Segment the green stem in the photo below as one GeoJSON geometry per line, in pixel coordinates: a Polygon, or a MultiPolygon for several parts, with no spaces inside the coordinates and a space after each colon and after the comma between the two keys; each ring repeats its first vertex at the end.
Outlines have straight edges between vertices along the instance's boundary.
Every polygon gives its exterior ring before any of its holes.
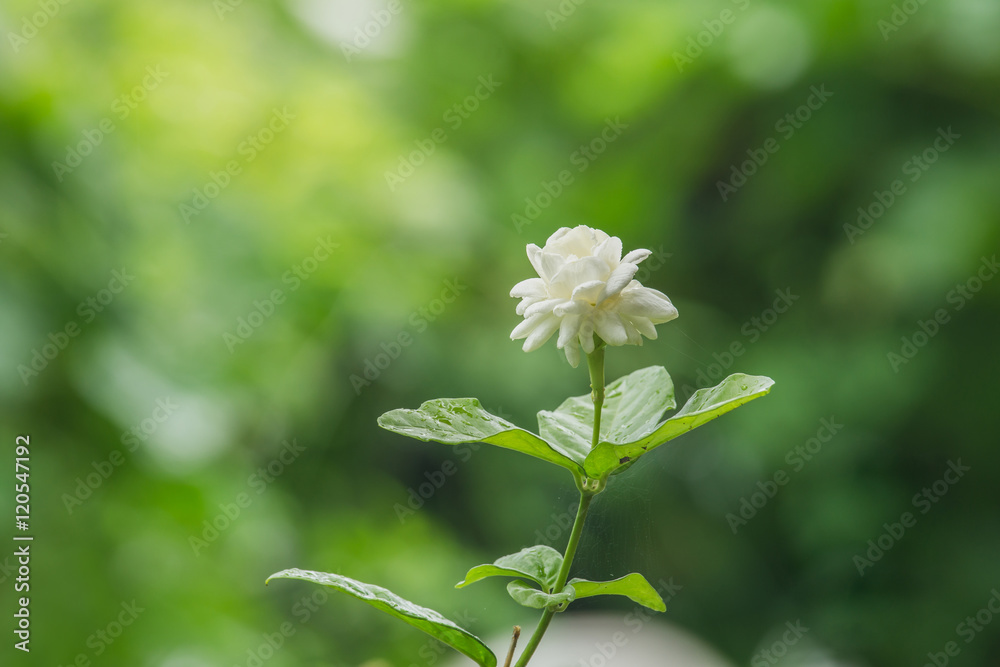
{"type": "MultiPolygon", "coordinates": [[[[566,584],[571,566],[582,534],[586,516],[594,494],[582,492],[577,514],[565,553],[563,563],[558,575],[556,584],[552,592],[562,591],[566,584]]],[[[552,609],[545,609],[539,623],[524,649],[515,667],[525,667],[539,644],[549,625],[555,613],[552,609]]]]}
{"type": "MultiPolygon", "coordinates": [[[[580,541],[589,507],[597,492],[585,489],[578,478],[581,493],[580,502],[555,586],[551,592],[555,593],[563,591],[568,580],[570,570],[580,541]]],[[[605,397],[604,378],[604,360],[605,344],[598,337],[594,352],[587,356],[591,382],[592,398],[595,408],[592,441],[592,449],[599,443],[601,415],[605,397]]],[[[515,667],[526,667],[545,633],[556,612],[546,608],[536,628],[524,649],[515,667]]]]}
{"type": "Polygon", "coordinates": [[[592,449],[598,445],[599,441],[602,410],[605,398],[605,375],[604,371],[605,345],[603,341],[599,341],[593,353],[587,355],[588,365],[591,380],[592,398],[595,407],[592,440],[592,449]]]}

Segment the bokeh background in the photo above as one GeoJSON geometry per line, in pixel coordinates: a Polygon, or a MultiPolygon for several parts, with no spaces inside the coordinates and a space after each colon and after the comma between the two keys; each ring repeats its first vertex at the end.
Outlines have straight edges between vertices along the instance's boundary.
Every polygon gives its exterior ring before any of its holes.
{"type": "MultiPolygon", "coordinates": [[[[639,278],[670,295],[682,314],[653,343],[609,353],[609,379],[657,363],[672,372],[680,398],[731,371],[771,375],[774,392],[642,459],[595,503],[576,572],[594,579],[635,572],[684,586],[662,618],[703,638],[736,664],[748,664],[795,619],[809,627],[802,664],[918,665],[956,640],[955,665],[994,665],[1000,657],[1000,618],[965,641],[957,626],[985,606],[1000,583],[997,330],[1000,280],[994,279],[1000,215],[1000,5],[989,0],[764,2],[322,0],[133,2],[5,0],[0,8],[0,343],[3,438],[10,458],[15,434],[31,434],[34,640],[30,656],[4,645],[4,664],[70,665],[81,655],[93,664],[162,667],[226,665],[431,665],[440,657],[423,634],[341,595],[316,605],[316,589],[300,581],[262,585],[266,575],[289,566],[326,570],[381,584],[489,635],[535,621],[493,581],[462,592],[451,588],[469,567],[534,543],[559,524],[576,496],[563,470],[512,453],[411,442],[377,428],[380,413],[440,396],[470,396],[524,427],[535,428],[534,413],[588,390],[585,369],[571,369],[553,344],[527,355],[507,336],[518,320],[508,289],[531,272],[523,250],[565,225],[590,224],[655,252],[639,278]],[[780,469],[790,480],[734,534],[729,516],[780,469]],[[855,561],[907,510],[917,522],[862,574],[855,561]],[[922,512],[913,497],[943,478],[951,460],[971,469],[922,512]],[[843,426],[798,470],[789,455],[817,435],[825,418],[843,426]],[[99,638],[126,604],[143,609],[113,642],[99,638]],[[453,465],[446,481],[407,512],[412,493],[453,465]],[[272,656],[263,647],[285,622],[295,631],[272,656]]],[[[609,598],[578,607],[625,614],[632,608],[609,598]]],[[[14,597],[9,559],[1,572],[5,616],[14,597]]],[[[12,514],[11,480],[0,494],[0,515],[12,514]]]]}

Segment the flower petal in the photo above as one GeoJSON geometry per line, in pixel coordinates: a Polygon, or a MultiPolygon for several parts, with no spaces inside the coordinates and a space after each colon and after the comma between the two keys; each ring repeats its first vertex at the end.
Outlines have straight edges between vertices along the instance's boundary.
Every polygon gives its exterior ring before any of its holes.
{"type": "Polygon", "coordinates": [[[566,300],[555,298],[557,299],[545,299],[533,304],[524,311],[523,315],[526,317],[531,317],[539,313],[550,313],[558,305],[564,302],[566,300]]]}
{"type": "Polygon", "coordinates": [[[538,275],[551,285],[555,278],[567,263],[566,259],[562,256],[558,254],[549,252],[542,250],[538,256],[538,261],[541,268],[538,275]]]}
{"type": "Polygon", "coordinates": [[[568,315],[563,318],[560,327],[559,336],[557,342],[557,348],[562,348],[577,336],[579,331],[581,319],[579,315],[568,315]]]}
{"type": "Polygon", "coordinates": [[[628,341],[628,335],[619,315],[598,308],[594,315],[593,321],[596,332],[608,345],[619,346],[626,344],[628,341]]]}
{"type": "Polygon", "coordinates": [[[580,345],[574,340],[572,345],[568,345],[562,349],[566,354],[566,359],[573,368],[575,368],[580,365],[580,345]]]}
{"type": "Polygon", "coordinates": [[[511,289],[510,296],[515,298],[530,297],[544,297],[548,296],[545,281],[540,278],[530,278],[520,282],[511,289]]]}
{"type": "Polygon", "coordinates": [[[652,322],[647,318],[639,316],[622,316],[627,318],[637,330],[643,335],[652,340],[657,339],[658,333],[652,322]]]}
{"type": "Polygon", "coordinates": [[[633,277],[638,269],[637,265],[629,263],[622,263],[613,271],[599,297],[598,303],[618,294],[631,283],[633,277]]]}
{"type": "Polygon", "coordinates": [[[593,324],[589,320],[582,323],[578,337],[584,352],[589,355],[594,351],[595,347],[594,336],[593,338],[594,329],[593,324]]]}
{"type": "Polygon", "coordinates": [[[619,318],[625,329],[627,337],[627,343],[630,345],[637,345],[641,346],[643,343],[642,335],[630,320],[627,317],[621,316],[619,318]]]}
{"type": "Polygon", "coordinates": [[[631,251],[620,261],[630,263],[637,264],[641,262],[652,254],[650,250],[644,249],[639,249],[631,251]]]}
{"type": "Polygon", "coordinates": [[[528,308],[536,303],[540,302],[544,298],[536,297],[526,297],[516,306],[516,313],[519,315],[524,315],[524,314],[528,308]]]}
{"type": "Polygon", "coordinates": [[[643,287],[626,289],[621,294],[617,308],[623,315],[647,317],[654,324],[664,323],[678,317],[678,312],[667,296],[654,289],[643,287]]]}
{"type": "Polygon", "coordinates": [[[534,244],[528,244],[526,249],[529,260],[536,272],[546,283],[551,282],[552,279],[566,261],[561,255],[554,253],[545,251],[534,244]]]}
{"type": "Polygon", "coordinates": [[[572,230],[568,227],[562,227],[554,232],[546,241],[546,247],[547,247],[556,243],[572,230]]]}
{"type": "Polygon", "coordinates": [[[606,264],[597,257],[589,256],[573,261],[565,262],[554,276],[550,283],[550,292],[554,295],[561,295],[564,291],[566,297],[570,297],[574,288],[582,284],[597,280],[605,281],[610,273],[606,264]]]}
{"type": "Polygon", "coordinates": [[[594,254],[602,259],[608,265],[609,269],[614,269],[620,262],[623,248],[621,240],[617,237],[610,237],[598,245],[594,252],[594,254]]]}
{"type": "Polygon", "coordinates": [[[593,308],[593,306],[586,302],[581,300],[567,300],[557,306],[553,310],[554,314],[561,317],[572,314],[580,315],[585,313],[593,308]]]}
{"type": "Polygon", "coordinates": [[[541,313],[524,320],[514,329],[510,335],[512,340],[516,340],[527,337],[545,318],[552,316],[547,313],[541,313]]]}
{"type": "Polygon", "coordinates": [[[542,274],[542,268],[540,262],[540,255],[543,250],[533,243],[529,243],[526,247],[526,251],[529,261],[539,276],[542,274]]]}
{"type": "Polygon", "coordinates": [[[566,258],[574,257],[581,258],[595,255],[594,250],[598,243],[593,229],[584,225],[580,225],[558,236],[554,235],[546,242],[545,251],[557,253],[566,258]]]}
{"type": "Polygon", "coordinates": [[[605,286],[605,282],[600,280],[592,280],[578,285],[573,290],[571,298],[574,300],[581,300],[596,304],[598,298],[605,286]]]}
{"type": "Polygon", "coordinates": [[[539,348],[552,336],[559,327],[561,322],[560,318],[550,314],[545,314],[542,319],[526,339],[522,348],[525,352],[529,352],[539,348]]]}

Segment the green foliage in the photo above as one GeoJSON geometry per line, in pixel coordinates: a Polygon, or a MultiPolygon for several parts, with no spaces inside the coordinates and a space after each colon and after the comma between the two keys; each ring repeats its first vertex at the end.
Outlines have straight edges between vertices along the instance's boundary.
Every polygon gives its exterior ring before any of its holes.
{"type": "Polygon", "coordinates": [[[415,604],[381,587],[364,583],[337,574],[289,569],[271,575],[266,582],[276,579],[296,579],[313,582],[347,594],[372,606],[419,629],[467,656],[483,667],[495,667],[497,663],[496,657],[481,640],[435,611],[415,604]]]}
{"type": "MultiPolygon", "coordinates": [[[[751,376],[740,373],[729,376],[715,387],[698,390],[677,413],[648,432],[650,423],[615,419],[616,423],[625,424],[616,431],[611,432],[606,440],[603,435],[600,443],[588,455],[585,461],[585,467],[589,475],[596,477],[607,475],[619,467],[632,462],[655,448],[748,402],[767,394],[774,383],[769,377],[751,376]]],[[[641,401],[649,400],[654,412],[667,402],[664,397],[666,390],[658,392],[651,382],[634,382],[620,385],[616,390],[624,395],[620,403],[627,407],[641,405],[641,401]]],[[[672,384],[669,401],[672,405],[672,384]]]]}
{"type": "Polygon", "coordinates": [[[417,410],[397,409],[386,413],[379,418],[378,423],[384,429],[420,440],[452,445],[475,442],[482,442],[499,447],[521,452],[566,468],[578,475],[581,471],[580,463],[573,460],[570,453],[484,410],[476,398],[460,399],[438,399],[425,402],[417,410]]]}
{"type": "Polygon", "coordinates": [[[501,557],[492,564],[479,565],[468,571],[465,580],[456,585],[457,589],[464,587],[488,577],[504,576],[517,577],[525,577],[537,583],[545,592],[552,593],[555,587],[559,571],[563,563],[563,555],[547,545],[537,545],[523,549],[517,553],[501,557]]]}
{"type": "MultiPolygon", "coordinates": [[[[632,434],[639,433],[645,434],[653,430],[663,412],[675,406],[673,383],[667,371],[658,365],[636,371],[609,384],[605,390],[605,401],[603,406],[600,436],[601,441],[620,441],[632,434]]],[[[572,451],[584,462],[591,451],[594,408],[592,397],[588,394],[567,399],[554,411],[542,411],[538,413],[539,432],[547,441],[557,443],[565,450],[572,451]]]]}
{"type": "MultiPolygon", "coordinates": [[[[525,275],[523,248],[565,224],[587,222],[653,251],[639,278],[670,295],[681,315],[656,341],[609,356],[609,378],[660,363],[673,375],[678,403],[734,370],[769,374],[781,394],[688,436],[612,478],[587,526],[607,539],[582,567],[599,579],[613,559],[629,572],[690,582],[669,618],[706,640],[735,664],[747,664],[772,627],[800,614],[836,661],[894,667],[921,664],[1000,582],[995,332],[1000,330],[1000,283],[995,277],[971,297],[951,292],[997,251],[999,16],[990,2],[926,3],[897,30],[891,19],[897,0],[752,3],[691,65],[674,64],[720,9],[700,3],[585,2],[553,31],[545,15],[558,3],[411,3],[365,52],[348,61],[341,50],[371,17],[309,10],[325,3],[69,2],[16,54],[6,38],[40,10],[37,0],[11,0],[3,11],[5,55],[0,58],[0,358],[0,421],[32,434],[39,476],[31,505],[40,523],[34,552],[33,662],[68,665],[132,597],[148,611],[99,657],[107,664],[243,664],[262,636],[291,620],[297,632],[267,665],[364,664],[374,656],[407,666],[428,638],[383,613],[360,622],[327,606],[298,624],[299,586],[260,587],[261,575],[303,563],[382,583],[459,620],[467,596],[450,588],[468,566],[517,549],[570,504],[562,476],[494,448],[418,447],[372,425],[379,413],[437,396],[476,396],[497,415],[533,430],[535,412],[588,389],[585,370],[573,374],[554,348],[526,355],[504,335],[520,321],[506,292],[525,275]],[[862,578],[851,561],[959,456],[975,468],[862,578]],[[791,481],[734,536],[725,519],[780,469],[791,481]],[[85,327],[27,386],[16,372],[72,321],[85,327]],[[888,358],[942,307],[952,319],[894,373],[888,358]],[[250,162],[239,149],[284,104],[297,117],[250,162]],[[384,179],[440,126],[448,136],[393,193],[384,179]],[[231,351],[222,339],[275,290],[285,291],[272,315],[231,351]],[[450,462],[459,469],[403,523],[391,510],[450,462]],[[254,501],[197,556],[187,544],[242,494],[254,501]],[[501,86],[456,128],[441,118],[492,73],[501,86]],[[90,322],[78,312],[124,266],[137,278],[90,322]],[[307,451],[260,494],[251,486],[293,436],[307,451]],[[186,225],[177,207],[210,189],[232,159],[243,170],[186,225]],[[282,276],[311,256],[321,235],[341,246],[299,285],[282,276]],[[928,169],[904,173],[948,125],[963,136],[928,169]],[[580,162],[611,116],[629,127],[593,161],[580,162]],[[813,86],[825,85],[835,95],[805,123],[794,117],[813,86]],[[119,104],[158,65],[170,75],[133,106],[119,104]],[[81,485],[113,452],[125,459],[97,489],[81,485]],[[807,444],[831,414],[845,429],[818,451],[807,444]],[[748,80],[747,68],[768,74],[768,62],[800,68],[779,81],[748,80]],[[74,172],[57,179],[51,163],[93,147],[74,172]],[[169,396],[181,409],[148,430],[156,401],[169,396]],[[776,15],[799,30],[796,40],[778,39],[768,20],[776,15]],[[802,297],[772,321],[776,288],[802,297]],[[437,300],[450,279],[468,287],[442,310],[437,300]],[[781,147],[761,166],[749,161],[771,138],[781,147]],[[573,181],[545,208],[548,193],[564,169],[573,181]],[[87,140],[108,117],[116,126],[97,147],[87,140]],[[876,193],[887,201],[896,178],[907,190],[882,212],[876,193]],[[724,202],[718,186],[741,178],[754,171],[724,202]],[[388,367],[376,357],[408,335],[388,367]],[[91,494],[70,512],[65,497],[91,494]]],[[[525,619],[500,586],[481,586],[476,628],[498,633],[525,619]]],[[[986,633],[961,648],[966,665],[993,664],[998,648],[986,633]]],[[[14,511],[10,492],[0,495],[0,510],[14,511]]]]}
{"type": "Polygon", "coordinates": [[[643,576],[637,573],[632,573],[618,579],[602,582],[595,582],[577,578],[570,580],[566,586],[576,589],[575,599],[604,595],[612,595],[625,596],[637,603],[659,612],[666,612],[666,606],[658,592],[651,586],[643,576]]]}
{"type": "Polygon", "coordinates": [[[566,606],[576,598],[576,591],[570,586],[566,586],[560,593],[551,593],[538,590],[522,580],[513,580],[507,586],[507,591],[514,600],[523,606],[539,609],[565,610],[566,606]]]}
{"type": "Polygon", "coordinates": [[[665,611],[665,606],[660,596],[641,574],[633,573],[612,581],[595,582],[577,578],[569,581],[562,591],[555,591],[559,569],[563,563],[563,557],[559,552],[545,545],[536,545],[510,555],[499,558],[492,564],[486,564],[474,567],[456,587],[461,588],[489,577],[525,577],[540,587],[536,589],[520,579],[509,584],[507,589],[513,599],[522,605],[535,608],[559,608],[563,611],[568,604],[577,599],[603,595],[615,595],[624,596],[655,611],[665,611]]]}
{"type": "Polygon", "coordinates": [[[457,444],[479,441],[520,452],[560,465],[579,475],[581,467],[590,478],[604,478],[629,465],[649,451],[770,391],[774,381],[767,377],[733,374],[714,387],[698,390],[676,414],[662,423],[658,423],[663,412],[675,405],[672,379],[663,367],[649,367],[619,379],[607,386],[598,447],[591,449],[594,409],[590,394],[566,399],[554,412],[543,411],[538,414],[540,437],[485,411],[477,399],[438,399],[425,402],[418,410],[396,409],[379,417],[379,425],[390,431],[424,441],[457,444]]]}

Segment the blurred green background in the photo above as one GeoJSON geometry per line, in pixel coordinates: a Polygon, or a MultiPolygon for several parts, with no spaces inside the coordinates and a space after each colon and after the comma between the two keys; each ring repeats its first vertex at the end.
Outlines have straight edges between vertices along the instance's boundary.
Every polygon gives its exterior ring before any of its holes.
{"type": "MultiPolygon", "coordinates": [[[[507,291],[532,273],[523,250],[565,225],[590,224],[655,253],[637,277],[670,296],[682,314],[654,342],[609,353],[609,380],[646,365],[666,365],[683,401],[694,388],[736,371],[773,376],[774,392],[642,460],[595,502],[576,571],[593,579],[635,572],[684,585],[664,618],[705,638],[737,664],[746,664],[787,620],[803,619],[813,644],[846,665],[917,665],[952,640],[962,646],[957,665],[994,665],[1000,657],[1000,618],[966,643],[955,627],[984,607],[1000,581],[997,331],[1000,327],[995,258],[1000,217],[1000,5],[989,0],[767,2],[445,1],[3,1],[0,69],[0,412],[11,459],[15,434],[32,435],[33,641],[30,656],[4,646],[4,664],[70,665],[81,654],[94,664],[168,667],[252,664],[251,654],[287,621],[295,630],[267,665],[427,665],[425,635],[340,595],[316,606],[312,585],[262,580],[286,566],[326,570],[381,584],[489,634],[536,621],[496,584],[453,590],[467,568],[536,542],[576,500],[571,478],[555,467],[501,450],[461,450],[405,440],[377,428],[378,414],[440,396],[476,396],[493,411],[534,430],[534,413],[588,390],[585,369],[571,369],[552,343],[528,355],[507,337],[519,319],[507,291]],[[730,516],[780,469],[790,480],[734,534],[730,516]],[[917,522],[861,576],[856,561],[907,510],[917,522]],[[972,469],[923,512],[913,499],[958,461],[972,469]],[[400,509],[448,461],[457,470],[411,514],[400,509]],[[844,426],[800,467],[793,452],[817,435],[825,418],[844,426]],[[144,611],[110,644],[97,636],[132,602],[144,611]],[[777,315],[779,292],[796,297],[777,315]]],[[[10,559],[0,571],[6,615],[13,605],[10,559]]],[[[602,599],[579,608],[628,610],[630,605],[602,599]]],[[[7,479],[0,506],[10,517],[14,492],[7,479]]]]}

